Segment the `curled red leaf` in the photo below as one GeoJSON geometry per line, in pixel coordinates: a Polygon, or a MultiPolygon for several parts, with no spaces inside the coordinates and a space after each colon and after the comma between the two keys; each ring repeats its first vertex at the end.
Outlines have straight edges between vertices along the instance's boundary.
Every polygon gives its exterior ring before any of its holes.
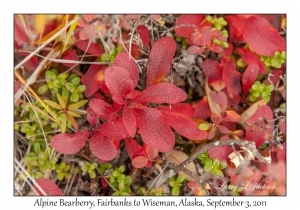
{"type": "Polygon", "coordinates": [[[128,94],[135,88],[134,83],[130,78],[128,71],[123,68],[116,66],[112,66],[114,67],[108,67],[105,71],[105,83],[110,91],[112,95],[112,99],[116,102],[120,104],[125,104],[124,100],[126,95],[128,94]]]}
{"type": "Polygon", "coordinates": [[[241,91],[240,76],[241,76],[239,72],[237,70],[236,72],[236,67],[235,63],[233,59],[229,57],[226,62],[225,65],[222,61],[223,70],[222,77],[226,85],[228,92],[234,95],[238,95],[241,91]]]}
{"type": "MultiPolygon", "coordinates": [[[[68,51],[63,54],[62,58],[65,60],[70,60],[79,61],[79,59],[76,53],[76,50],[70,50],[72,51],[68,51]]],[[[71,68],[77,65],[77,64],[72,63],[68,63],[67,61],[62,63],[63,65],[68,67],[71,68]]]]}
{"type": "MultiPolygon", "coordinates": [[[[36,180],[36,182],[42,189],[45,193],[46,194],[45,196],[63,196],[63,194],[61,190],[58,187],[52,180],[45,178],[40,178],[36,180]]],[[[35,184],[34,187],[34,188],[40,196],[44,196],[44,195],[38,188],[35,184]]]]}
{"type": "Polygon", "coordinates": [[[114,66],[117,66],[122,68],[128,71],[129,75],[129,77],[133,82],[135,87],[138,82],[139,78],[139,72],[136,64],[132,58],[126,53],[124,52],[120,52],[116,57],[114,61],[114,66]]]}
{"type": "Polygon", "coordinates": [[[259,66],[259,70],[261,74],[265,74],[267,73],[266,68],[262,61],[261,61],[259,57],[249,50],[245,48],[238,48],[237,50],[238,52],[241,56],[244,62],[249,66],[253,64],[257,64],[259,66]]]}
{"type": "Polygon", "coordinates": [[[160,83],[163,78],[170,70],[173,58],[175,54],[176,48],[176,43],[173,38],[167,37],[163,37],[154,43],[151,51],[150,54],[147,65],[147,80],[146,82],[148,87],[155,84],[160,83]]]}
{"type": "Polygon", "coordinates": [[[98,115],[105,120],[109,120],[111,117],[112,113],[114,113],[115,112],[111,105],[104,101],[103,100],[94,98],[89,103],[89,107],[98,115]]]}
{"type": "Polygon", "coordinates": [[[190,37],[192,32],[194,32],[196,29],[201,30],[203,26],[201,24],[205,18],[207,16],[203,15],[183,14],[176,20],[175,26],[177,26],[177,28],[175,28],[175,33],[180,36],[183,37],[190,37]],[[189,25],[193,25],[196,27],[191,26],[189,25]]]}
{"type": "Polygon", "coordinates": [[[130,159],[132,159],[135,152],[141,148],[142,148],[136,141],[136,140],[130,138],[126,138],[125,141],[126,150],[130,159]]]}
{"type": "Polygon", "coordinates": [[[169,83],[159,83],[149,87],[139,94],[136,98],[132,99],[132,101],[143,103],[153,102],[154,103],[167,103],[174,104],[186,100],[187,96],[187,95],[184,91],[173,84],[169,83]]]}
{"type": "Polygon", "coordinates": [[[54,149],[63,154],[74,154],[80,151],[80,149],[82,149],[86,142],[90,134],[91,133],[87,132],[77,131],[76,133],[72,135],[66,134],[60,133],[62,134],[58,134],[51,138],[50,144],[54,149]]]}
{"type": "Polygon", "coordinates": [[[272,133],[272,126],[269,126],[269,122],[268,121],[273,119],[273,115],[272,111],[269,106],[265,105],[259,107],[258,108],[254,114],[250,117],[246,124],[247,124],[246,129],[246,135],[244,139],[246,140],[253,141],[256,143],[256,147],[258,148],[265,140],[269,138],[269,137],[272,133]]]}
{"type": "Polygon", "coordinates": [[[100,87],[100,86],[104,84],[104,71],[106,67],[105,65],[100,65],[92,64],[89,68],[85,75],[81,78],[81,82],[86,86],[86,90],[84,93],[85,96],[88,97],[92,96],[100,87]]]}
{"type": "Polygon", "coordinates": [[[205,119],[211,116],[211,112],[207,99],[206,95],[205,97],[204,95],[203,99],[198,102],[195,108],[195,112],[193,117],[196,118],[205,119]]]}
{"type": "Polygon", "coordinates": [[[97,43],[91,42],[89,45],[89,40],[81,40],[79,41],[75,44],[76,46],[77,47],[83,51],[89,54],[94,55],[98,57],[104,53],[104,51],[102,47],[97,43]]]}
{"type": "Polygon", "coordinates": [[[149,45],[150,39],[150,37],[149,32],[147,27],[143,25],[139,25],[137,28],[138,33],[142,41],[143,45],[144,48],[145,46],[149,45]]]}
{"type": "Polygon", "coordinates": [[[219,88],[215,90],[221,90],[224,86],[224,82],[222,76],[222,69],[218,61],[210,59],[207,59],[203,62],[202,67],[203,71],[206,77],[208,84],[211,85],[218,87],[219,88]]]}

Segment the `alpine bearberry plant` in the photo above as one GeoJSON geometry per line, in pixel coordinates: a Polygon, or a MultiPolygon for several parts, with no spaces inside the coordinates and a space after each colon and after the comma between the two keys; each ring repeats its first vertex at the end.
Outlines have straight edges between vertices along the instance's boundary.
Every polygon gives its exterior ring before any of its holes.
{"type": "Polygon", "coordinates": [[[126,196],[145,195],[149,196],[226,195],[285,195],[286,141],[286,16],[279,14],[257,15],[186,14],[180,15],[119,15],[38,15],[14,15],[14,46],[15,58],[14,79],[15,183],[23,188],[16,188],[15,195],[65,195],[126,196]],[[245,186],[246,181],[249,185],[270,186],[249,191],[245,186]]]}

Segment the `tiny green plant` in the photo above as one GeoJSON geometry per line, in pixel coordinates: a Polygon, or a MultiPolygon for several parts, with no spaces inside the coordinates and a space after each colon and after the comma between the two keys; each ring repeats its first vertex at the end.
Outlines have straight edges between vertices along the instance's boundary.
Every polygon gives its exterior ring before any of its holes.
{"type": "Polygon", "coordinates": [[[266,85],[261,83],[260,81],[256,81],[252,86],[250,90],[251,95],[250,97],[250,101],[254,102],[259,96],[267,102],[270,100],[271,92],[273,91],[274,87],[272,84],[267,86],[266,85]]]}
{"type": "Polygon", "coordinates": [[[96,162],[92,163],[87,162],[89,161],[84,161],[82,164],[81,169],[83,172],[87,172],[91,178],[95,178],[96,177],[96,173],[95,170],[98,166],[98,164],[96,162]]]}
{"type": "Polygon", "coordinates": [[[279,68],[277,69],[281,68],[282,64],[286,62],[286,51],[282,51],[281,53],[278,51],[276,51],[274,55],[275,56],[261,56],[261,61],[263,61],[266,66],[268,67],[271,66],[269,67],[279,68]]]}
{"type": "Polygon", "coordinates": [[[207,150],[206,152],[202,153],[198,158],[204,166],[204,170],[215,174],[222,177],[224,176],[223,172],[221,170],[225,168],[226,168],[227,164],[224,162],[220,162],[220,160],[216,158],[213,160],[209,157],[208,152],[207,150]]]}
{"type": "Polygon", "coordinates": [[[130,186],[132,182],[132,180],[130,176],[126,176],[124,173],[125,171],[125,167],[123,166],[121,166],[112,171],[112,172],[110,176],[108,176],[109,180],[109,185],[119,191],[117,191],[112,194],[114,196],[123,196],[130,195],[131,191],[130,186]]]}
{"type": "Polygon", "coordinates": [[[170,178],[168,182],[171,187],[172,187],[171,194],[174,196],[178,196],[180,193],[180,186],[181,188],[182,184],[185,180],[185,176],[184,175],[180,175],[176,178],[174,177],[170,178]]]}
{"type": "Polygon", "coordinates": [[[69,165],[64,162],[62,162],[58,165],[56,165],[55,170],[56,171],[58,180],[63,180],[63,178],[70,179],[71,177],[70,169],[70,165],[69,165]]]}

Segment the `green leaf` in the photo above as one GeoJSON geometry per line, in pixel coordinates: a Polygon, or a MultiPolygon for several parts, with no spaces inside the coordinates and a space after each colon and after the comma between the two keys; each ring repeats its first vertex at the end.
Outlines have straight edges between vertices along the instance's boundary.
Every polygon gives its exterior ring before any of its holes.
{"type": "Polygon", "coordinates": [[[34,171],[34,175],[33,173],[35,180],[36,180],[40,178],[44,177],[44,174],[38,171],[36,171],[35,173],[34,171]]]}
{"type": "Polygon", "coordinates": [[[211,128],[212,124],[213,123],[203,123],[199,125],[199,129],[205,131],[211,128]]]}
{"type": "Polygon", "coordinates": [[[40,86],[38,90],[38,93],[41,95],[48,91],[48,86],[49,85],[45,84],[41,86],[40,86]]]}
{"type": "Polygon", "coordinates": [[[124,184],[126,185],[130,185],[132,182],[132,178],[130,176],[126,176],[124,180],[124,184]]]}
{"type": "Polygon", "coordinates": [[[216,169],[212,171],[211,172],[219,176],[224,177],[223,173],[220,169],[216,169]]]}
{"type": "Polygon", "coordinates": [[[77,76],[75,77],[71,80],[71,82],[75,87],[78,85],[79,85],[80,81],[80,78],[77,76]]]}
{"type": "Polygon", "coordinates": [[[34,150],[36,154],[39,154],[40,152],[40,145],[37,141],[34,145],[34,150]]]}
{"type": "Polygon", "coordinates": [[[250,101],[254,102],[254,100],[255,102],[257,98],[253,93],[250,97],[250,101]]]}
{"type": "Polygon", "coordinates": [[[77,87],[77,91],[82,92],[84,92],[86,90],[86,86],[85,85],[81,85],[77,87]]]}
{"type": "Polygon", "coordinates": [[[125,169],[125,165],[124,167],[123,165],[119,167],[118,170],[120,174],[124,173],[125,169]]]}
{"type": "Polygon", "coordinates": [[[122,192],[125,186],[123,182],[119,183],[119,191],[122,192]]]}
{"type": "Polygon", "coordinates": [[[77,102],[79,99],[79,95],[76,91],[76,93],[72,93],[70,97],[70,100],[73,102],[77,102]]]}
{"type": "Polygon", "coordinates": [[[219,168],[220,162],[221,161],[217,158],[216,157],[213,161],[213,164],[214,168],[219,168]]]}
{"type": "Polygon", "coordinates": [[[49,82],[51,80],[55,79],[57,75],[57,70],[51,69],[53,70],[46,71],[45,76],[46,81],[49,82]]]}
{"type": "Polygon", "coordinates": [[[66,128],[66,114],[64,113],[62,114],[61,115],[61,121],[60,124],[61,122],[60,126],[63,134],[64,132],[65,134],[66,128]]]}
{"type": "Polygon", "coordinates": [[[70,91],[64,87],[62,89],[62,98],[65,99],[65,100],[69,98],[70,91]]]}
{"type": "Polygon", "coordinates": [[[178,176],[176,181],[177,183],[181,183],[185,180],[185,176],[183,175],[179,175],[181,176],[178,176]]]}
{"type": "Polygon", "coordinates": [[[224,162],[220,162],[219,169],[223,169],[226,168],[227,164],[224,162]]]}
{"type": "Polygon", "coordinates": [[[112,175],[115,177],[118,177],[120,175],[118,171],[113,171],[112,175]]]}
{"type": "Polygon", "coordinates": [[[66,104],[65,101],[59,93],[57,93],[57,98],[60,105],[64,110],[66,108],[66,104]]]}
{"type": "Polygon", "coordinates": [[[63,84],[62,84],[60,79],[57,78],[53,80],[53,85],[58,88],[62,88],[63,84]]]}
{"type": "Polygon", "coordinates": [[[64,177],[64,173],[63,172],[59,172],[57,176],[58,180],[62,180],[64,177]]]}
{"type": "Polygon", "coordinates": [[[65,162],[61,162],[59,166],[59,169],[62,170],[64,169],[66,165],[65,162]]]}
{"type": "Polygon", "coordinates": [[[96,177],[96,173],[93,171],[89,171],[89,175],[91,178],[95,178],[96,177]]]}
{"type": "Polygon", "coordinates": [[[119,192],[115,192],[111,195],[114,196],[120,196],[120,193],[119,192]]]}
{"type": "Polygon", "coordinates": [[[58,104],[55,102],[48,100],[44,100],[45,103],[49,105],[58,110],[62,110],[62,107],[58,104]]]}
{"type": "Polygon", "coordinates": [[[207,157],[205,160],[205,165],[213,165],[213,162],[211,158],[207,157]]]}
{"type": "Polygon", "coordinates": [[[68,82],[66,82],[65,85],[65,86],[72,94],[75,90],[75,89],[74,85],[68,82]]]}
{"type": "Polygon", "coordinates": [[[179,194],[179,187],[173,187],[171,193],[173,196],[178,196],[179,194]]]}
{"type": "Polygon", "coordinates": [[[213,167],[212,165],[205,165],[204,168],[205,171],[212,171],[213,167]]]}
{"type": "Polygon", "coordinates": [[[73,110],[77,109],[81,107],[87,103],[89,101],[87,100],[83,100],[79,101],[79,102],[68,105],[67,109],[72,111],[73,110]]]}

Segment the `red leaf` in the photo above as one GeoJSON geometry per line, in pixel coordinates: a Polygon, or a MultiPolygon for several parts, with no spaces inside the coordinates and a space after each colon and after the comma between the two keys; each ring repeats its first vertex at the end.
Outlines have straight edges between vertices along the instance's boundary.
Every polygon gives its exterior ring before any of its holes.
{"type": "Polygon", "coordinates": [[[135,152],[140,149],[142,148],[136,141],[136,140],[130,138],[126,138],[125,141],[126,150],[130,159],[132,159],[135,152]]]}
{"type": "Polygon", "coordinates": [[[215,103],[219,104],[221,109],[222,109],[222,106],[226,106],[228,101],[227,102],[227,97],[225,93],[221,91],[217,92],[216,91],[212,91],[209,93],[211,98],[215,103]]]}
{"type": "Polygon", "coordinates": [[[183,14],[185,15],[181,15],[176,21],[175,27],[176,26],[178,27],[176,28],[175,29],[175,33],[180,36],[183,37],[190,37],[192,32],[196,31],[194,30],[196,29],[192,26],[182,26],[185,25],[190,25],[194,24],[199,30],[201,30],[203,26],[201,26],[202,21],[205,19],[205,15],[193,15],[183,14]]]}
{"type": "Polygon", "coordinates": [[[282,133],[286,135],[286,120],[285,120],[281,122],[279,126],[279,128],[282,132],[282,133]]]}
{"type": "Polygon", "coordinates": [[[111,118],[112,113],[114,113],[115,112],[111,105],[104,101],[103,100],[94,98],[89,103],[89,107],[98,115],[102,118],[107,121],[111,118]]]}
{"type": "Polygon", "coordinates": [[[213,128],[209,131],[207,139],[208,137],[209,141],[211,138],[212,140],[215,135],[216,131],[216,127],[214,126],[215,127],[211,127],[213,128]]]}
{"type": "Polygon", "coordinates": [[[137,30],[139,34],[143,44],[143,47],[147,46],[148,44],[149,46],[150,39],[150,34],[149,36],[148,28],[147,27],[143,25],[139,25],[137,28],[137,30]]]}
{"type": "Polygon", "coordinates": [[[132,161],[132,165],[136,168],[142,168],[147,165],[148,161],[148,158],[144,156],[139,156],[135,157],[132,161]]]}
{"type": "Polygon", "coordinates": [[[104,51],[102,47],[97,43],[91,42],[90,45],[89,44],[89,40],[81,40],[75,44],[78,48],[85,52],[86,51],[87,53],[98,57],[104,53],[104,51]],[[89,47],[87,46],[89,45],[89,47]]]}
{"type": "Polygon", "coordinates": [[[26,33],[26,31],[23,24],[22,23],[18,15],[14,15],[14,35],[15,41],[16,41],[18,45],[29,45],[29,39],[26,33]]]}
{"type": "Polygon", "coordinates": [[[211,111],[208,103],[207,98],[205,95],[202,100],[197,104],[195,108],[195,112],[193,117],[196,118],[205,119],[211,116],[211,111]]]}
{"type": "Polygon", "coordinates": [[[163,112],[167,112],[171,114],[173,113],[175,114],[179,114],[184,116],[188,118],[191,118],[193,115],[194,111],[193,106],[187,103],[178,103],[171,106],[172,107],[168,106],[164,106],[158,107],[158,110],[163,112]]]}
{"type": "Polygon", "coordinates": [[[234,111],[226,111],[225,114],[225,118],[224,116],[222,120],[224,121],[233,122],[239,122],[241,117],[240,116],[239,114],[234,111]]]}
{"type": "Polygon", "coordinates": [[[24,64],[25,69],[29,71],[33,71],[38,67],[39,63],[38,59],[34,56],[32,57],[26,62],[24,64]]]}
{"type": "Polygon", "coordinates": [[[122,68],[128,71],[129,75],[129,78],[133,81],[134,85],[134,88],[137,84],[139,79],[139,71],[136,64],[132,58],[129,58],[129,56],[127,53],[123,52],[120,52],[116,57],[114,61],[114,66],[117,66],[122,68]]]}
{"type": "Polygon", "coordinates": [[[120,104],[124,104],[125,102],[124,100],[126,95],[130,93],[135,87],[133,82],[130,78],[128,71],[123,68],[116,66],[112,66],[114,67],[108,67],[105,71],[105,83],[110,91],[112,95],[112,99],[116,102],[120,104]]]}
{"type": "Polygon", "coordinates": [[[210,32],[211,28],[207,29],[205,29],[202,33],[202,44],[203,46],[209,44],[211,41],[211,33],[210,32]]]}
{"type": "Polygon", "coordinates": [[[214,89],[215,87],[215,86],[219,88],[215,90],[220,90],[224,87],[224,83],[222,77],[222,70],[217,60],[207,59],[203,62],[202,67],[203,71],[206,77],[207,81],[209,85],[214,85],[214,89]]]}
{"type": "Polygon", "coordinates": [[[62,134],[58,134],[51,138],[50,144],[54,149],[63,154],[74,154],[80,151],[80,150],[85,144],[90,134],[91,133],[87,132],[77,131],[76,133],[72,135],[66,134],[60,133],[62,134]]]}
{"type": "Polygon", "coordinates": [[[276,87],[277,83],[281,81],[280,75],[281,76],[283,75],[283,71],[282,70],[274,69],[273,69],[271,74],[273,75],[270,75],[270,79],[276,87]]]}
{"type": "Polygon", "coordinates": [[[244,95],[246,95],[251,87],[255,81],[258,75],[259,71],[259,67],[256,63],[249,65],[246,69],[243,75],[242,80],[243,89],[244,95]]]}
{"type": "Polygon", "coordinates": [[[267,20],[261,17],[254,15],[248,15],[243,21],[243,36],[245,40],[252,50],[256,52],[257,54],[262,55],[269,56],[273,56],[277,50],[278,51],[280,52],[286,50],[286,45],[285,41],[279,34],[277,30],[273,28],[267,20]]]}
{"type": "Polygon", "coordinates": [[[226,162],[229,166],[230,162],[230,159],[229,161],[228,155],[230,155],[233,151],[233,149],[231,147],[227,146],[215,146],[217,147],[213,147],[209,149],[208,150],[208,154],[211,159],[219,158],[218,159],[222,162],[226,162]]]}
{"type": "Polygon", "coordinates": [[[136,133],[137,126],[136,125],[136,120],[134,115],[131,109],[126,106],[124,106],[122,114],[123,118],[123,120],[126,130],[127,128],[128,134],[132,137],[134,137],[136,133]]]}
{"type": "Polygon", "coordinates": [[[222,121],[222,125],[223,125],[231,131],[234,131],[236,128],[236,122],[232,122],[222,121]]]}
{"type": "Polygon", "coordinates": [[[269,136],[272,132],[272,126],[268,127],[265,126],[267,126],[265,121],[271,120],[273,119],[273,115],[272,111],[269,106],[263,105],[258,108],[255,113],[251,116],[247,122],[246,133],[245,140],[254,141],[256,144],[257,149],[269,136]]]}
{"type": "Polygon", "coordinates": [[[204,52],[206,48],[204,47],[195,46],[191,46],[187,49],[187,53],[192,55],[193,54],[200,54],[204,52]]]}
{"type": "Polygon", "coordinates": [[[164,116],[164,120],[179,134],[189,139],[194,140],[202,140],[207,138],[207,132],[199,130],[198,125],[198,124],[186,116],[175,110],[173,113],[171,108],[171,110],[167,110],[167,107],[159,107],[158,109],[164,116]]]}
{"type": "MultiPolygon", "coordinates": [[[[52,180],[45,178],[40,178],[36,180],[37,185],[39,185],[43,190],[46,194],[45,196],[63,196],[63,194],[61,190],[58,187],[52,180]]],[[[40,196],[44,196],[44,194],[40,191],[36,185],[34,185],[34,188],[40,196]]]]}
{"type": "Polygon", "coordinates": [[[174,135],[169,126],[163,119],[162,114],[157,110],[153,108],[146,108],[142,109],[134,109],[134,112],[136,116],[137,122],[137,126],[139,127],[143,141],[148,145],[153,147],[157,149],[161,152],[168,152],[173,148],[175,144],[175,140],[174,135]]]}
{"type": "Polygon", "coordinates": [[[139,94],[139,95],[135,98],[131,100],[137,102],[142,103],[146,103],[151,102],[160,104],[161,103],[168,103],[173,104],[186,100],[187,96],[187,95],[184,91],[173,84],[169,83],[159,83],[149,87],[139,94]]]}
{"type": "Polygon", "coordinates": [[[282,145],[282,150],[280,147],[277,153],[277,158],[279,162],[281,160],[286,161],[286,140],[282,145]]]}
{"type": "Polygon", "coordinates": [[[220,133],[225,134],[229,134],[229,129],[227,127],[220,125],[216,125],[220,133]]]}
{"type": "Polygon", "coordinates": [[[124,139],[128,137],[129,137],[129,135],[123,123],[116,121],[109,121],[109,122],[102,124],[97,128],[97,132],[98,130],[102,135],[110,138],[115,140],[119,140],[124,139]]]}
{"type": "Polygon", "coordinates": [[[249,50],[245,48],[238,48],[237,50],[238,52],[241,56],[244,62],[249,66],[252,64],[257,64],[259,66],[259,70],[261,74],[265,74],[267,73],[266,68],[262,61],[261,61],[259,57],[249,50]]]}
{"type": "Polygon", "coordinates": [[[152,159],[156,158],[158,154],[158,150],[156,148],[146,145],[146,148],[147,156],[152,159]]]}
{"type": "Polygon", "coordinates": [[[176,48],[176,43],[173,38],[167,37],[163,37],[154,43],[151,51],[150,54],[147,65],[147,87],[159,83],[163,78],[170,70],[173,58],[175,54],[176,48]]]}
{"type": "Polygon", "coordinates": [[[100,65],[92,64],[89,68],[85,75],[81,78],[81,82],[86,86],[86,90],[84,93],[86,97],[89,97],[93,95],[100,87],[100,86],[104,84],[104,71],[106,67],[105,65],[100,65]]]}
{"type": "Polygon", "coordinates": [[[235,36],[236,38],[237,36],[237,41],[241,41],[243,39],[242,32],[242,22],[243,20],[240,15],[228,15],[224,17],[227,22],[229,27],[229,41],[232,42],[235,36]]]}
{"type": "Polygon", "coordinates": [[[95,134],[91,137],[90,142],[90,148],[93,154],[98,158],[102,160],[109,161],[113,159],[117,156],[117,150],[114,144],[108,138],[103,136],[100,134],[95,134]]]}
{"type": "Polygon", "coordinates": [[[94,128],[99,119],[99,115],[95,113],[95,112],[92,108],[88,107],[87,110],[87,119],[90,124],[92,128],[94,128]]]}
{"type": "MultiPolygon", "coordinates": [[[[68,51],[63,54],[62,59],[66,60],[70,60],[79,61],[79,59],[76,53],[76,50],[70,50],[72,51],[68,51]]],[[[78,64],[73,63],[70,63],[64,62],[66,63],[62,63],[63,65],[68,67],[70,68],[78,64]]]]}
{"type": "Polygon", "coordinates": [[[238,95],[241,91],[240,77],[240,73],[236,71],[236,67],[235,63],[232,58],[228,58],[226,63],[227,64],[223,65],[223,70],[222,77],[226,85],[227,91],[234,95],[238,95]]]}

